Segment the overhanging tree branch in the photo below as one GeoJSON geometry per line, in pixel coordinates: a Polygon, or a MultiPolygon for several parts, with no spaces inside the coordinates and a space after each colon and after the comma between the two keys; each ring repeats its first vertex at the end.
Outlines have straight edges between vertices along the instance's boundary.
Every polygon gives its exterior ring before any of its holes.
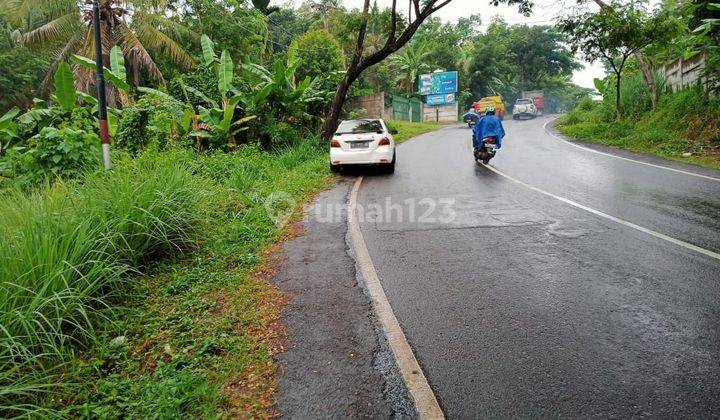
{"type": "MultiPolygon", "coordinates": [[[[409,42],[423,22],[436,11],[449,4],[453,0],[428,0],[421,5],[420,0],[411,0],[415,11],[415,18],[410,20],[408,25],[398,37],[397,34],[397,1],[393,0],[391,8],[391,26],[385,42],[382,48],[363,58],[364,45],[369,17],[370,0],[365,0],[363,4],[362,21],[358,33],[358,37],[355,50],[349,66],[343,78],[339,84],[332,102],[328,109],[322,130],[322,137],[326,139],[330,138],[336,128],[341,110],[350,87],[359,77],[363,71],[381,62],[391,54],[397,51],[409,42]]],[[[494,3],[504,2],[510,4],[518,4],[523,12],[529,11],[531,6],[531,0],[494,0],[494,3]]]]}

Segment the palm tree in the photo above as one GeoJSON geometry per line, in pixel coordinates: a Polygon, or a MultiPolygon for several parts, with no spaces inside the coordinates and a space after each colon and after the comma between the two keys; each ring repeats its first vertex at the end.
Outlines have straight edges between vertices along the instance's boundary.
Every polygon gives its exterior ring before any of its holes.
{"type": "Polygon", "coordinates": [[[426,62],[429,52],[424,44],[416,45],[408,44],[403,48],[401,52],[391,56],[391,61],[396,67],[400,71],[401,75],[398,79],[399,83],[406,87],[408,97],[414,96],[415,88],[415,83],[421,73],[430,70],[430,65],[426,62]]]}
{"type": "MultiPolygon", "coordinates": [[[[177,41],[182,35],[193,35],[191,31],[164,14],[169,0],[99,0],[104,63],[109,67],[109,52],[114,45],[120,46],[123,51],[130,81],[137,85],[143,75],[162,84],[165,80],[151,55],[163,55],[182,68],[192,68],[195,64],[194,60],[177,41]]],[[[94,58],[94,45],[91,1],[84,0],[0,0],[0,5],[16,28],[20,30],[19,44],[31,47],[57,47],[54,60],[43,83],[44,88],[49,87],[59,63],[66,60],[73,54],[94,58]]],[[[93,74],[88,70],[75,65],[74,70],[79,89],[90,92],[94,83],[93,74]]]]}

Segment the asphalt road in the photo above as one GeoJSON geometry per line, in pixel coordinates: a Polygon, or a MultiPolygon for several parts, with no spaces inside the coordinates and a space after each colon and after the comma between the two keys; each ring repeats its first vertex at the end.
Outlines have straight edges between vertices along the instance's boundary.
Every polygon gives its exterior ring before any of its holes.
{"type": "MultiPolygon", "coordinates": [[[[720,260],[602,217],[519,184],[472,161],[469,129],[452,127],[413,140],[399,147],[396,174],[365,177],[358,196],[361,227],[370,253],[392,307],[446,415],[450,418],[511,417],[720,417],[720,260]]],[[[562,142],[543,132],[544,119],[516,122],[506,120],[507,140],[491,165],[503,173],[532,186],[628,222],[714,252],[720,252],[720,182],[596,154],[562,142]]],[[[720,178],[720,173],[644,157],[638,159],[720,178]]]]}

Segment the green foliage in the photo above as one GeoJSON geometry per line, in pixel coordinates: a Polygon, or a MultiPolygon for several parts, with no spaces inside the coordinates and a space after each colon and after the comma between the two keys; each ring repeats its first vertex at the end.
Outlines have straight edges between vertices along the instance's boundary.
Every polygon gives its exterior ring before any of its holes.
{"type": "MultiPolygon", "coordinates": [[[[5,13],[0,12],[0,69],[4,69],[0,73],[0,114],[16,106],[24,110],[32,104],[32,98],[39,96],[41,83],[51,62],[52,51],[32,49],[18,45],[15,29],[8,23],[5,13]]],[[[60,45],[53,45],[53,49],[60,45]]]]}
{"type": "Polygon", "coordinates": [[[190,132],[192,120],[194,113],[191,108],[187,107],[167,94],[159,91],[147,88],[140,88],[144,95],[133,106],[123,109],[122,115],[114,142],[117,147],[127,150],[131,155],[135,155],[150,145],[155,145],[158,149],[163,150],[171,139],[180,140],[190,132]]]}
{"type": "MultiPolygon", "coordinates": [[[[590,61],[601,59],[614,74],[616,120],[619,122],[623,115],[622,80],[623,73],[628,59],[652,43],[658,33],[669,32],[674,24],[668,20],[666,15],[660,11],[650,15],[641,5],[633,3],[625,5],[615,0],[598,12],[589,11],[561,20],[559,27],[568,37],[573,52],[581,52],[590,61]]],[[[605,89],[605,96],[610,89],[605,89]]]]}
{"type": "Polygon", "coordinates": [[[233,62],[227,50],[223,50],[218,66],[217,74],[218,76],[218,89],[222,97],[226,96],[232,86],[233,76],[234,75],[233,70],[234,67],[233,62]]]}
{"type": "Polygon", "coordinates": [[[76,105],[77,98],[73,75],[70,66],[67,62],[62,62],[58,67],[55,76],[55,96],[60,107],[66,110],[72,110],[76,105]]]}
{"type": "MultiPolygon", "coordinates": [[[[107,0],[100,0],[101,26],[104,46],[121,46],[131,67],[136,75],[160,82],[164,80],[154,58],[164,57],[179,68],[186,69],[194,67],[194,60],[178,42],[182,36],[192,36],[180,22],[166,17],[163,12],[171,2],[166,0],[148,2],[143,0],[118,2],[107,0]]],[[[36,47],[36,49],[53,51],[54,64],[47,71],[44,85],[48,86],[54,75],[56,64],[67,59],[70,54],[89,56],[93,54],[93,32],[92,23],[89,28],[85,20],[91,9],[91,4],[66,0],[31,3],[13,0],[0,0],[0,8],[18,30],[19,40],[23,45],[36,47]]],[[[83,87],[90,85],[90,73],[85,72],[81,75],[83,87]]],[[[122,77],[113,82],[117,86],[123,84],[122,77]]],[[[134,77],[133,84],[140,83],[140,77],[134,77]]],[[[113,79],[114,73],[107,77],[113,79]]]]}
{"type": "MultiPolygon", "coordinates": [[[[118,71],[115,71],[103,66],[103,74],[106,80],[118,89],[127,92],[130,90],[130,86],[126,81],[124,62],[121,58],[116,56],[114,60],[115,60],[118,67],[118,71]]],[[[83,56],[73,55],[69,58],[77,64],[96,73],[97,67],[95,61],[83,56]]],[[[112,47],[116,55],[120,53],[119,47],[112,47]]]]}
{"type": "Polygon", "coordinates": [[[314,137],[273,152],[262,152],[255,146],[243,146],[233,154],[196,154],[185,150],[145,151],[133,160],[121,159],[112,172],[98,172],[85,179],[84,185],[62,184],[27,195],[13,193],[0,202],[0,210],[5,216],[0,223],[0,250],[9,263],[0,265],[0,281],[14,286],[0,289],[0,322],[10,333],[0,337],[0,349],[10,349],[20,356],[10,359],[0,350],[0,417],[11,417],[26,409],[36,416],[99,417],[235,417],[239,416],[223,395],[227,381],[245,380],[253,365],[266,365],[272,361],[267,345],[248,331],[267,329],[267,307],[262,307],[264,288],[246,275],[258,266],[264,247],[281,236],[283,225],[275,223],[267,201],[275,191],[284,191],[299,202],[327,182],[327,151],[314,137]],[[157,261],[199,244],[187,256],[157,265],[157,261]],[[149,274],[139,277],[133,273],[141,269],[149,274]],[[24,293],[27,284],[33,293],[24,293]]]}
{"type": "Polygon", "coordinates": [[[272,138],[269,134],[270,126],[278,122],[286,122],[299,125],[310,122],[315,118],[307,112],[311,105],[324,100],[317,88],[317,78],[314,82],[308,76],[299,83],[295,83],[295,73],[298,63],[293,61],[287,64],[277,61],[272,72],[260,66],[249,64],[243,66],[250,90],[242,96],[243,106],[246,112],[258,116],[254,129],[254,134],[258,135],[260,143],[263,147],[268,148],[272,147],[272,138]]]}
{"type": "MultiPolygon", "coordinates": [[[[640,152],[651,153],[674,159],[687,161],[705,166],[720,168],[720,163],[713,151],[720,145],[720,103],[716,100],[710,100],[697,88],[662,95],[656,108],[650,110],[649,99],[637,101],[642,105],[635,109],[628,106],[628,116],[620,123],[613,121],[613,101],[585,101],[577,108],[571,111],[560,119],[557,127],[565,134],[584,140],[595,141],[612,146],[624,148],[640,152]],[[685,152],[693,153],[691,157],[682,157],[685,152]]],[[[642,91],[638,85],[637,90],[642,91]]]]}
{"type": "Polygon", "coordinates": [[[29,139],[27,151],[18,155],[20,177],[27,182],[35,183],[48,178],[60,177],[70,179],[81,175],[86,171],[96,169],[99,162],[100,150],[99,152],[100,139],[95,133],[82,130],[78,130],[68,127],[63,128],[45,127],[36,135],[29,139]]]}
{"type": "Polygon", "coordinates": [[[390,57],[390,61],[398,71],[399,75],[397,79],[400,85],[404,86],[407,97],[412,97],[416,92],[415,87],[420,75],[428,71],[432,68],[428,63],[429,52],[425,44],[420,44],[416,45],[410,44],[404,47],[402,51],[390,57]]]}
{"type": "Polygon", "coordinates": [[[111,66],[110,68],[112,72],[117,78],[123,82],[127,82],[127,77],[126,72],[124,56],[122,50],[119,46],[116,45],[111,48],[110,53],[110,62],[111,66]]]}
{"type": "Polygon", "coordinates": [[[315,18],[310,14],[303,14],[300,10],[296,10],[291,8],[282,8],[277,11],[269,15],[267,23],[273,48],[276,52],[285,52],[293,41],[306,33],[315,18]]]}
{"type": "Polygon", "coordinates": [[[178,76],[171,81],[168,86],[168,93],[173,97],[183,102],[187,102],[196,107],[202,105],[207,105],[208,100],[202,97],[203,94],[211,100],[209,102],[217,103],[222,99],[218,87],[219,83],[215,69],[213,65],[208,65],[202,64],[196,70],[190,73],[186,73],[178,76]],[[193,91],[202,92],[202,95],[195,94],[193,91]]]}
{"type": "MultiPolygon", "coordinates": [[[[177,11],[183,24],[197,34],[206,34],[207,38],[212,40],[212,46],[219,52],[227,49],[235,62],[250,62],[263,63],[271,54],[272,49],[266,16],[256,9],[239,6],[238,2],[231,1],[194,0],[183,3],[183,7],[177,11]]],[[[185,46],[197,56],[202,58],[202,62],[207,66],[207,57],[204,52],[205,46],[201,38],[199,44],[196,37],[188,38],[185,46]]],[[[177,69],[167,68],[175,78],[180,73],[177,69]]]]}
{"type": "Polygon", "coordinates": [[[574,89],[569,80],[572,72],[580,67],[565,45],[565,37],[554,28],[549,26],[509,25],[501,21],[496,21],[490,24],[486,33],[474,37],[472,47],[467,57],[468,84],[473,102],[484,96],[500,94],[507,103],[513,103],[523,90],[544,90],[547,98],[556,98],[557,103],[548,105],[558,108],[567,107],[568,103],[559,103],[563,101],[572,100],[573,96],[570,92],[574,89]]]}
{"type": "Polygon", "coordinates": [[[310,31],[293,41],[289,48],[288,57],[288,61],[293,61],[297,60],[296,76],[301,80],[307,77],[313,78],[317,76],[327,75],[335,71],[342,70],[345,62],[345,57],[341,47],[337,40],[326,30],[321,29],[310,31]]]}
{"type": "Polygon", "coordinates": [[[109,306],[128,295],[128,274],[153,260],[190,245],[202,213],[205,183],[187,171],[170,155],[123,162],[112,172],[96,173],[81,186],[59,185],[29,194],[7,193],[0,202],[0,253],[4,262],[0,265],[0,358],[0,417],[10,417],[35,408],[44,400],[44,391],[52,387],[55,393],[66,391],[70,384],[57,374],[62,362],[72,360],[74,348],[82,343],[92,344],[98,333],[96,327],[114,315],[109,306]]]}
{"type": "Polygon", "coordinates": [[[204,33],[201,37],[201,45],[203,57],[203,64],[207,66],[211,66],[215,64],[217,57],[214,50],[214,44],[210,38],[204,33]]]}
{"type": "Polygon", "coordinates": [[[14,120],[15,118],[20,112],[19,108],[15,107],[6,112],[4,115],[0,116],[0,157],[4,155],[9,148],[15,143],[20,140],[18,124],[14,120]]]}
{"type": "Polygon", "coordinates": [[[120,148],[127,150],[133,155],[144,149],[150,141],[149,137],[148,128],[150,118],[153,111],[151,108],[134,106],[124,110],[122,118],[115,139],[115,145],[120,148]]]}

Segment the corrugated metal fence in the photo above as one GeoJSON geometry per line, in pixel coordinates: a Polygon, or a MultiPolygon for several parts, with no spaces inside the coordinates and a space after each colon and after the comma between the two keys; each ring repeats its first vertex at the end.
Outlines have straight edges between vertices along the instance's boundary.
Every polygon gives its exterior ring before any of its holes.
{"type": "Polygon", "coordinates": [[[422,104],[420,99],[414,97],[409,99],[395,94],[392,99],[393,119],[416,122],[421,122],[422,104]]]}

